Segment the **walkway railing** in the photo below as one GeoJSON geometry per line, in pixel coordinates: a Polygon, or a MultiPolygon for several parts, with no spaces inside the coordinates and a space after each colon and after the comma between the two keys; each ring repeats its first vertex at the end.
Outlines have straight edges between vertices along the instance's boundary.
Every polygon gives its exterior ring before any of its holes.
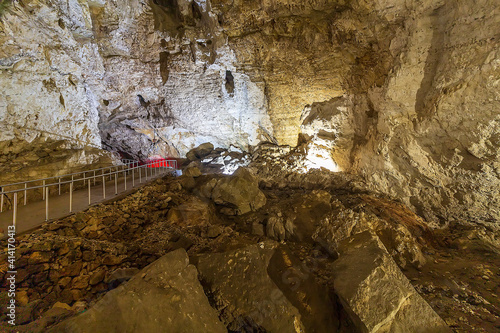
{"type": "Polygon", "coordinates": [[[49,204],[50,188],[57,188],[58,195],[61,195],[61,190],[64,185],[69,184],[69,213],[73,212],[73,192],[76,185],[83,184],[83,187],[87,186],[88,192],[88,203],[91,204],[91,184],[95,185],[101,181],[102,185],[102,198],[106,199],[106,179],[111,182],[114,177],[114,189],[115,195],[118,194],[118,181],[120,176],[123,176],[124,182],[124,189],[127,190],[127,176],[131,177],[132,186],[134,188],[137,178],[141,184],[144,179],[153,178],[165,172],[174,172],[177,168],[177,160],[160,160],[143,163],[132,160],[123,160],[124,165],[119,165],[63,175],[59,176],[22,182],[1,185],[0,200],[0,212],[4,212],[5,199],[10,200],[9,194],[12,194],[11,208],[13,212],[12,217],[14,227],[17,221],[17,216],[18,196],[20,192],[24,195],[23,202],[27,206],[28,196],[28,191],[34,191],[41,190],[42,194],[42,200],[45,201],[46,220],[49,220],[49,204]]]}

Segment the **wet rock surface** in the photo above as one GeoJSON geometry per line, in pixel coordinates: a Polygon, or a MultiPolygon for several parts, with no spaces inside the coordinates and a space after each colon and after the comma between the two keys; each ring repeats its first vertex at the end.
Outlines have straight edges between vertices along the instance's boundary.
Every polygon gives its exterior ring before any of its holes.
{"type": "MultiPolygon", "coordinates": [[[[336,263],[344,261],[353,266],[358,260],[346,260],[344,243],[368,232],[378,237],[394,270],[401,269],[424,300],[456,333],[473,328],[481,332],[494,332],[500,323],[499,282],[498,230],[464,225],[451,227],[461,232],[428,229],[424,221],[403,205],[360,189],[358,181],[350,176],[318,170],[305,174],[288,174],[284,180],[269,177],[254,179],[256,188],[265,196],[265,204],[242,215],[236,214],[235,206],[215,202],[210,196],[219,182],[229,182],[238,175],[205,174],[197,177],[163,178],[141,188],[126,197],[96,206],[61,220],[46,223],[38,230],[28,235],[20,235],[16,263],[18,267],[18,312],[24,323],[15,329],[21,332],[42,331],[86,309],[90,309],[113,290],[141,276],[139,271],[172,251],[184,248],[199,274],[198,279],[210,304],[225,327],[235,332],[258,331],[275,331],[276,326],[292,332],[301,329],[305,332],[352,332],[359,328],[354,317],[338,297],[342,295],[335,285],[336,263]],[[68,306],[54,306],[58,302],[68,306]]],[[[6,286],[6,255],[2,253],[2,286],[6,286]]],[[[2,330],[11,331],[2,312],[2,330]]],[[[251,206],[260,199],[256,196],[245,201],[251,206]]],[[[391,327],[399,327],[395,316],[391,327]]],[[[4,288],[0,296],[6,299],[4,288]]]]}

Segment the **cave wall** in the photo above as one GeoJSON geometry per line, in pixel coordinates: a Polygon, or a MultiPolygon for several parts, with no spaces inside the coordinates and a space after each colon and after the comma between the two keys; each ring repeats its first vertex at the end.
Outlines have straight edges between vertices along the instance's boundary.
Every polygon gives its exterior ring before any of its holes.
{"type": "Polygon", "coordinates": [[[495,2],[485,0],[473,3],[465,1],[330,1],[326,0],[296,1],[234,1],[212,0],[213,9],[228,36],[228,43],[236,52],[239,64],[250,76],[266,81],[266,95],[269,100],[269,111],[277,143],[293,145],[301,144],[315,154],[329,155],[340,170],[362,175],[371,189],[389,194],[411,206],[429,221],[439,225],[452,221],[496,222],[500,220],[500,116],[498,80],[500,18],[495,2]]]}
{"type": "Polygon", "coordinates": [[[394,63],[382,87],[372,87],[358,99],[360,104],[367,104],[376,112],[376,119],[371,124],[363,138],[366,143],[359,145],[353,152],[352,170],[365,176],[373,188],[392,195],[415,207],[417,212],[428,220],[441,224],[455,220],[461,222],[467,221],[490,222],[500,221],[500,115],[498,82],[500,54],[498,41],[500,24],[496,3],[489,1],[480,1],[473,3],[465,1],[444,1],[432,3],[428,8],[420,8],[406,19],[404,24],[391,42],[391,51],[396,55],[394,63]]]}
{"type": "Polygon", "coordinates": [[[211,141],[217,146],[236,145],[246,149],[262,140],[273,140],[273,130],[267,111],[267,102],[262,81],[253,81],[235,66],[237,61],[234,52],[229,48],[214,16],[209,11],[205,2],[177,1],[75,1],[16,1],[2,16],[0,44],[2,48],[0,84],[4,91],[1,98],[0,113],[2,128],[1,142],[18,138],[31,142],[42,134],[124,153],[129,157],[144,158],[154,155],[179,156],[203,142],[211,141]]]}
{"type": "Polygon", "coordinates": [[[329,158],[337,170],[362,175],[370,188],[401,199],[429,221],[441,224],[453,220],[492,222],[500,220],[500,189],[499,43],[500,20],[496,3],[490,0],[468,1],[390,0],[255,0],[163,0],[141,1],[34,0],[16,2],[2,17],[0,40],[0,82],[3,92],[0,97],[1,141],[17,138],[32,141],[42,133],[86,145],[99,146],[138,158],[156,155],[182,156],[192,147],[207,141],[223,147],[233,144],[245,149],[264,141],[293,146],[302,145],[308,155],[329,158]]]}

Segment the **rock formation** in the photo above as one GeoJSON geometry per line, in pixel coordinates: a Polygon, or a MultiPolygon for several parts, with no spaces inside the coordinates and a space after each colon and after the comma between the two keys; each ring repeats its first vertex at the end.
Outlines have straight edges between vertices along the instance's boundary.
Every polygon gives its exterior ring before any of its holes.
{"type": "Polygon", "coordinates": [[[227,332],[223,324],[218,320],[216,311],[210,305],[197,278],[197,272],[195,267],[189,264],[189,259],[184,249],[180,249],[167,254],[144,269],[126,284],[110,292],[97,303],[90,310],[51,329],[47,332],[124,332],[132,330],[138,331],[157,332],[163,331],[166,327],[173,332],[227,332]]]}
{"type": "Polygon", "coordinates": [[[345,240],[340,246],[341,256],[335,263],[335,287],[342,302],[355,319],[355,323],[361,332],[451,332],[446,324],[417,293],[389,256],[380,240],[368,232],[364,232],[345,240]]]}
{"type": "MultiPolygon", "coordinates": [[[[197,315],[204,316],[204,323],[216,330],[221,326],[234,332],[355,332],[387,327],[394,329],[414,327],[415,322],[426,323],[426,328],[444,326],[437,314],[453,329],[465,331],[480,328],[490,332],[499,322],[498,282],[500,245],[498,233],[486,228],[458,225],[438,231],[430,230],[424,221],[402,204],[359,190],[355,182],[344,179],[337,173],[311,172],[278,184],[262,180],[258,189],[267,200],[261,207],[259,197],[246,198],[243,206],[255,208],[241,215],[234,215],[234,207],[205,195],[218,183],[230,184],[237,177],[247,177],[248,170],[239,170],[236,175],[229,176],[217,174],[158,179],[127,196],[98,205],[60,220],[48,222],[32,233],[19,235],[16,260],[17,276],[18,326],[12,327],[5,322],[6,308],[0,308],[0,331],[45,332],[62,321],[55,331],[78,331],[91,326],[93,331],[114,332],[129,331],[131,326],[157,331],[156,323],[148,316],[170,319],[180,333],[185,326],[201,330],[197,315]],[[190,320],[178,315],[181,307],[186,314],[193,314],[190,320]]],[[[0,258],[0,284],[5,288],[8,266],[6,241],[2,240],[0,258]]],[[[7,301],[7,293],[0,292],[0,302],[7,301]]]]}
{"type": "Polygon", "coordinates": [[[30,150],[36,137],[42,136],[67,141],[79,149],[93,145],[140,159],[154,155],[184,156],[191,148],[205,142],[227,148],[232,144],[247,151],[261,141],[300,147],[307,161],[305,169],[323,166],[335,171],[341,170],[362,175],[372,190],[380,191],[400,199],[429,221],[439,225],[462,220],[488,223],[500,220],[500,193],[498,81],[499,71],[498,38],[499,24],[495,3],[491,1],[386,1],[370,3],[359,0],[255,1],[201,0],[149,1],[35,1],[14,1],[2,11],[0,27],[0,87],[0,110],[1,142],[19,141],[30,150]]]}
{"type": "MultiPolygon", "coordinates": [[[[325,325],[341,331],[413,331],[419,315],[426,315],[426,326],[440,331],[444,326],[435,311],[452,327],[469,331],[477,322],[486,330],[499,327],[498,274],[495,267],[500,251],[500,79],[500,23],[497,2],[489,0],[379,0],[140,0],[1,0],[0,5],[0,184],[118,163],[118,156],[142,160],[157,156],[183,157],[184,175],[174,180],[164,178],[122,200],[43,225],[42,230],[21,238],[19,255],[21,320],[27,330],[43,329],[88,307],[88,313],[72,319],[85,327],[87,318],[103,316],[95,309],[103,293],[133,279],[100,301],[129,302],[127,291],[139,290],[148,302],[167,294],[169,307],[188,286],[195,294],[179,299],[183,307],[203,306],[209,330],[292,331],[317,331],[311,309],[335,309],[332,321],[324,321],[332,313],[317,311],[325,325]],[[175,292],[161,281],[145,279],[136,273],[153,262],[149,269],[170,264],[178,269],[175,292]],[[353,276],[355,258],[362,255],[364,274],[353,276]],[[272,308],[262,302],[268,294],[277,296],[272,308]],[[152,296],[150,280],[163,292],[152,296]],[[241,278],[249,284],[244,289],[236,287],[241,278]],[[267,318],[255,314],[264,308],[267,318]],[[398,286],[391,290],[373,286],[398,286]],[[279,279],[290,273],[293,279],[279,279]]],[[[136,317],[127,315],[127,325],[94,329],[126,331],[136,317]]],[[[184,327],[185,317],[163,316],[184,327]]],[[[204,331],[203,323],[193,321],[191,330],[204,331]]],[[[0,266],[2,278],[7,266],[0,266]]]]}

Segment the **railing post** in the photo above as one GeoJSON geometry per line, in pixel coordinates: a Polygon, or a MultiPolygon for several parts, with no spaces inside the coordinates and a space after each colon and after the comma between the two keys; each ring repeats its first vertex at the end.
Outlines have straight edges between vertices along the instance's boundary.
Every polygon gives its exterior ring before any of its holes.
{"type": "Polygon", "coordinates": [[[73,210],[73,182],[71,182],[70,185],[70,197],[69,210],[70,214],[73,210]]]}
{"type": "Polygon", "coordinates": [[[95,187],[96,183],[96,172],[94,169],[93,176],[94,176],[93,179],[93,184],[95,187]]]}
{"type": "Polygon", "coordinates": [[[90,207],[91,204],[91,184],[90,179],[87,180],[88,190],[88,203],[90,207]]]}
{"type": "Polygon", "coordinates": [[[138,167],[139,175],[139,180],[141,184],[142,182],[142,177],[141,172],[142,174],[142,169],[139,165],[138,167]]]}
{"type": "Polygon", "coordinates": [[[2,186],[0,197],[1,195],[0,202],[0,212],[3,212],[4,200],[4,190],[2,186]]]}
{"type": "Polygon", "coordinates": [[[42,200],[45,200],[45,196],[46,192],[45,194],[45,188],[46,182],[47,181],[43,180],[43,191],[42,198],[43,196],[42,200]]]}
{"type": "Polygon", "coordinates": [[[104,168],[102,172],[103,188],[103,198],[107,197],[106,196],[105,183],[106,182],[104,172],[104,168]]]}
{"type": "Polygon", "coordinates": [[[46,212],[45,221],[48,221],[49,217],[49,187],[46,187],[46,198],[45,203],[46,201],[45,209],[46,207],[46,212]]]}
{"type": "Polygon", "coordinates": [[[59,178],[58,181],[59,185],[58,186],[58,190],[60,196],[61,194],[61,178],[59,178]]]}
{"type": "Polygon", "coordinates": [[[119,174],[115,173],[115,194],[116,196],[118,192],[117,181],[117,177],[118,179],[117,175],[119,174]]]}
{"type": "Polygon", "coordinates": [[[135,164],[134,162],[132,169],[132,188],[134,188],[135,184],[135,164]]]}
{"type": "Polygon", "coordinates": [[[13,224],[14,228],[16,226],[17,218],[17,193],[16,191],[13,195],[13,224]]]}
{"type": "Polygon", "coordinates": [[[126,192],[127,188],[127,171],[125,168],[124,175],[124,189],[126,192]]]}
{"type": "Polygon", "coordinates": [[[24,193],[24,204],[26,207],[27,203],[27,183],[23,184],[25,185],[24,188],[25,188],[24,193]]]}

